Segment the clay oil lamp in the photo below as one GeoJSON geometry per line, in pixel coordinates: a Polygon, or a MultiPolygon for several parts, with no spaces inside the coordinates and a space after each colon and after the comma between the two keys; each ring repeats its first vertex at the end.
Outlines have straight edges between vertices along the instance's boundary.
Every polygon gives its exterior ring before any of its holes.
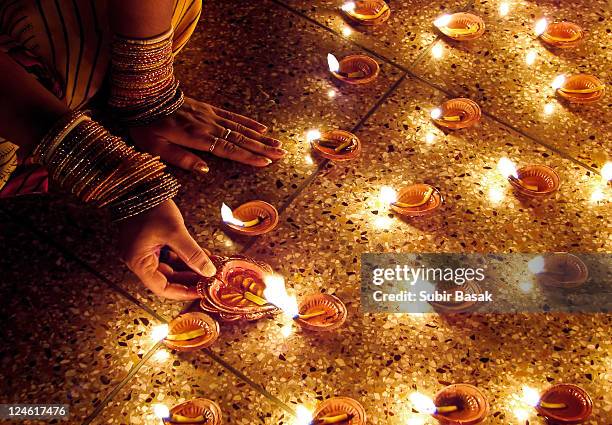
{"type": "Polygon", "coordinates": [[[556,91],[557,95],[571,103],[588,103],[595,102],[601,99],[605,92],[605,84],[595,76],[587,74],[576,74],[568,77],[561,75],[557,76],[553,81],[552,86],[556,91]]]}
{"type": "Polygon", "coordinates": [[[360,140],[352,133],[342,130],[337,129],[328,131],[322,133],[317,130],[310,130],[307,134],[306,138],[310,142],[313,149],[321,156],[328,159],[336,161],[343,161],[353,159],[360,155],[362,149],[360,140]]]}
{"type": "Polygon", "coordinates": [[[347,309],[343,302],[338,298],[332,295],[319,293],[307,296],[298,304],[295,296],[289,296],[286,290],[285,282],[283,277],[278,275],[270,275],[265,278],[266,288],[264,291],[264,297],[272,304],[282,310],[284,315],[293,320],[297,324],[304,329],[312,331],[331,331],[337,329],[343,325],[347,317],[347,309]]]}
{"type": "Polygon", "coordinates": [[[550,195],[559,189],[560,182],[558,174],[551,168],[543,165],[528,165],[517,170],[515,164],[508,158],[502,157],[498,163],[498,171],[506,178],[507,178],[512,186],[520,196],[530,198],[542,198],[550,195]]]}
{"type": "Polygon", "coordinates": [[[190,312],[181,315],[170,322],[168,333],[163,341],[168,348],[180,351],[196,351],[210,346],[216,341],[219,335],[220,331],[218,323],[212,318],[205,313],[197,312],[190,312]]]}
{"type": "Polygon", "coordinates": [[[481,110],[478,104],[470,99],[462,98],[455,98],[444,102],[439,108],[435,108],[431,111],[430,116],[436,125],[449,129],[459,129],[471,127],[477,124],[481,117],[481,110]]]}
{"type": "Polygon", "coordinates": [[[439,301],[431,301],[429,302],[436,311],[442,313],[460,313],[472,311],[478,306],[478,296],[483,293],[482,289],[478,283],[474,281],[466,281],[463,285],[459,285],[451,281],[451,282],[436,283],[436,293],[444,294],[444,298],[439,301]],[[462,294],[460,298],[458,292],[462,294]]]}
{"type": "Polygon", "coordinates": [[[474,386],[467,384],[454,384],[446,387],[436,394],[433,400],[419,392],[410,394],[410,399],[417,410],[424,413],[428,413],[441,424],[446,425],[473,425],[483,422],[488,414],[489,410],[489,405],[483,393],[474,386]]]}
{"type": "Polygon", "coordinates": [[[194,425],[198,424],[213,425],[221,425],[221,409],[216,403],[210,400],[202,398],[197,398],[177,405],[170,409],[166,406],[162,404],[158,404],[154,405],[154,411],[156,416],[162,420],[164,424],[172,425],[187,424],[194,425]]]}
{"type": "Polygon", "coordinates": [[[351,1],[344,3],[341,7],[344,16],[352,22],[362,25],[372,26],[384,23],[389,17],[391,13],[390,8],[384,0],[362,0],[360,1],[351,1]]]}
{"type": "Polygon", "coordinates": [[[434,26],[447,37],[459,41],[465,41],[477,39],[485,33],[485,25],[483,19],[473,14],[462,12],[443,15],[434,20],[434,26]]]}
{"type": "Polygon", "coordinates": [[[355,400],[347,397],[333,397],[321,402],[313,412],[299,404],[296,409],[296,425],[325,425],[329,424],[348,425],[366,425],[366,414],[362,405],[355,400]]]}
{"type": "Polygon", "coordinates": [[[327,57],[329,69],[333,76],[340,81],[350,84],[358,85],[370,83],[376,79],[380,70],[378,63],[371,57],[361,54],[349,55],[343,58],[339,61],[333,54],[329,53],[327,57]]]}
{"type": "Polygon", "coordinates": [[[588,279],[589,273],[586,265],[578,256],[568,253],[554,253],[544,256],[538,256],[529,261],[528,266],[529,271],[535,275],[537,283],[547,287],[564,288],[574,288],[583,285],[588,279]]]}
{"type": "Polygon", "coordinates": [[[246,236],[254,236],[266,233],[274,229],[278,223],[279,216],[275,207],[268,203],[260,200],[251,201],[241,205],[233,211],[223,202],[221,209],[221,217],[224,224],[234,232],[246,236]]]}
{"type": "Polygon", "coordinates": [[[523,388],[523,400],[534,407],[540,415],[544,417],[551,424],[561,425],[562,424],[579,424],[585,422],[590,416],[592,412],[592,401],[588,393],[580,387],[570,384],[557,384],[547,389],[540,395],[535,389],[528,387],[523,388]]]}
{"type": "Polygon", "coordinates": [[[407,217],[416,217],[430,215],[440,208],[444,201],[442,196],[436,188],[427,184],[413,184],[402,188],[398,194],[393,188],[386,186],[381,187],[380,195],[379,195],[381,202],[389,206],[390,209],[400,215],[407,217]]]}
{"type": "Polygon", "coordinates": [[[200,306],[205,312],[216,315],[222,320],[226,321],[249,320],[256,320],[276,314],[280,312],[278,308],[268,302],[263,296],[266,286],[265,277],[273,272],[269,265],[247,257],[237,255],[230,257],[223,257],[211,256],[212,260],[217,269],[215,276],[208,278],[201,278],[197,285],[197,291],[201,298],[200,306]]]}
{"type": "Polygon", "coordinates": [[[580,26],[574,23],[565,21],[561,22],[548,23],[547,19],[543,18],[536,23],[535,31],[536,35],[545,43],[553,47],[560,48],[571,48],[576,46],[584,39],[584,32],[580,26]]]}

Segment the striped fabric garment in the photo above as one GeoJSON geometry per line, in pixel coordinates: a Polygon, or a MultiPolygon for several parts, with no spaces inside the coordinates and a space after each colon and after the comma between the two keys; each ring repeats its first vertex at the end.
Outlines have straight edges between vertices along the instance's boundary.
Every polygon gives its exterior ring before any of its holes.
{"type": "MultiPolygon", "coordinates": [[[[31,73],[49,90],[73,109],[81,108],[95,95],[102,85],[109,67],[111,34],[108,24],[107,0],[0,0],[0,52],[5,53],[31,73]]],[[[19,158],[17,146],[0,137],[0,198],[22,194],[47,191],[46,172],[39,167],[28,163],[27,158],[19,158]]],[[[188,41],[196,26],[202,10],[202,0],[175,0],[172,22],[174,30],[174,52],[176,55],[188,41]]]]}

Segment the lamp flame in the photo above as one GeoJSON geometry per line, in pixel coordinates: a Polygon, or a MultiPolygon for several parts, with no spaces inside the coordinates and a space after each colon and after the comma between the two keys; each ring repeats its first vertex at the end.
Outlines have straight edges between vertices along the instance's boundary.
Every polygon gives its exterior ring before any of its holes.
{"type": "Polygon", "coordinates": [[[345,2],[341,7],[341,9],[345,12],[353,12],[356,8],[356,4],[353,2],[345,2]]]}
{"type": "Polygon", "coordinates": [[[517,170],[515,165],[510,159],[506,157],[502,157],[497,164],[497,168],[500,173],[505,178],[512,176],[518,178],[517,170]]]}
{"type": "Polygon", "coordinates": [[[434,414],[437,410],[437,409],[432,399],[425,395],[421,393],[417,392],[413,392],[409,397],[410,400],[416,410],[422,413],[434,414]]]}
{"type": "Polygon", "coordinates": [[[542,18],[536,22],[535,29],[535,33],[538,37],[543,34],[546,30],[548,25],[546,18],[542,18]]]}
{"type": "Polygon", "coordinates": [[[447,14],[446,14],[439,17],[434,21],[434,25],[439,28],[447,26],[450,23],[451,19],[451,15],[447,14]]]}
{"type": "Polygon", "coordinates": [[[528,269],[531,273],[536,274],[543,272],[545,268],[545,260],[543,256],[536,256],[528,262],[528,269]]]}
{"type": "Polygon", "coordinates": [[[306,140],[309,142],[313,142],[313,141],[321,138],[321,133],[319,130],[313,129],[314,130],[309,130],[306,134],[306,140]]]}
{"type": "Polygon", "coordinates": [[[529,405],[534,407],[538,405],[540,401],[540,396],[537,390],[528,386],[523,386],[523,398],[522,396],[523,401],[529,405]]]}
{"type": "Polygon", "coordinates": [[[156,417],[162,419],[167,418],[170,416],[170,412],[168,407],[166,405],[162,404],[154,404],[153,406],[153,410],[156,417]]]}
{"type": "Polygon", "coordinates": [[[332,53],[328,53],[327,58],[328,62],[329,70],[334,73],[339,71],[340,67],[339,61],[337,59],[332,53]]]}
{"type": "Polygon", "coordinates": [[[265,276],[264,280],[266,287],[263,294],[266,300],[270,303],[281,309],[286,316],[292,319],[299,314],[298,304],[295,296],[289,296],[286,290],[284,278],[280,275],[273,274],[265,276]]]}
{"type": "Polygon", "coordinates": [[[439,119],[442,115],[442,110],[439,108],[434,108],[430,113],[431,118],[435,120],[439,119]]]}
{"type": "Polygon", "coordinates": [[[383,204],[391,204],[397,201],[397,194],[396,190],[389,186],[383,186],[380,188],[379,199],[383,204]]]}
{"type": "Polygon", "coordinates": [[[232,211],[229,206],[227,206],[224,202],[221,207],[221,215],[222,219],[225,223],[232,224],[238,226],[243,226],[244,222],[240,220],[235,218],[232,211]]]}
{"type": "Polygon", "coordinates": [[[310,425],[313,419],[311,410],[300,404],[296,406],[296,418],[293,425],[310,425]]]}
{"type": "Polygon", "coordinates": [[[612,162],[608,161],[603,166],[600,173],[603,181],[608,181],[612,180],[612,162]]]}
{"type": "Polygon", "coordinates": [[[554,90],[561,88],[564,84],[566,80],[566,77],[563,75],[558,75],[553,81],[551,85],[554,90]]]}
{"type": "Polygon", "coordinates": [[[504,17],[507,16],[510,10],[510,4],[507,2],[502,2],[499,7],[499,12],[500,16],[504,17]]]}
{"type": "Polygon", "coordinates": [[[169,328],[168,324],[159,324],[161,325],[157,325],[152,328],[151,337],[154,341],[160,341],[166,338],[169,332],[169,328]]]}

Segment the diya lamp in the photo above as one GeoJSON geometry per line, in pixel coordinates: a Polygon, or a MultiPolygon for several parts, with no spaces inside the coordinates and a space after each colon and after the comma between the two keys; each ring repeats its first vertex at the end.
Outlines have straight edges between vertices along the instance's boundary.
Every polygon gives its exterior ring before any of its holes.
{"type": "Polygon", "coordinates": [[[360,1],[350,1],[345,3],[341,6],[341,10],[346,18],[355,23],[368,26],[377,25],[385,22],[389,17],[391,13],[389,6],[384,0],[364,0],[360,1]]]}
{"type": "Polygon", "coordinates": [[[432,109],[430,115],[435,124],[448,129],[458,129],[467,128],[476,125],[479,121],[481,117],[481,109],[477,103],[467,98],[456,98],[445,101],[440,107],[432,109]]]}
{"type": "Polygon", "coordinates": [[[540,395],[537,390],[529,387],[523,387],[523,400],[528,404],[534,407],[540,415],[546,418],[547,422],[551,424],[579,424],[584,422],[588,419],[592,412],[592,401],[588,393],[582,388],[572,384],[557,384],[547,389],[540,395]]]}
{"type": "Polygon", "coordinates": [[[157,404],[153,406],[155,415],[165,424],[175,425],[182,424],[192,424],[221,425],[221,410],[216,402],[202,398],[197,398],[177,405],[169,409],[165,404],[157,404]]]}
{"type": "Polygon", "coordinates": [[[356,85],[365,84],[369,83],[375,80],[379,74],[380,68],[377,62],[371,57],[361,54],[348,55],[339,61],[333,54],[329,53],[327,57],[328,65],[330,71],[335,78],[343,82],[356,85]]]}
{"type": "Polygon", "coordinates": [[[443,15],[434,20],[434,25],[441,33],[450,38],[459,41],[465,41],[477,39],[485,33],[485,25],[483,19],[473,14],[462,12],[443,15]]]}
{"type": "Polygon", "coordinates": [[[266,288],[263,293],[266,300],[271,304],[282,310],[283,314],[292,320],[304,329],[314,331],[331,331],[337,329],[342,326],[346,319],[347,315],[347,309],[343,302],[338,298],[332,295],[319,293],[304,297],[298,305],[296,297],[288,295],[283,277],[279,275],[272,274],[265,277],[266,288]]]}
{"type": "Polygon", "coordinates": [[[551,85],[556,91],[557,95],[571,103],[588,103],[595,102],[601,99],[605,92],[605,84],[595,76],[587,74],[576,74],[568,77],[564,75],[560,75],[555,78],[551,85]]]}
{"type": "Polygon", "coordinates": [[[216,341],[220,333],[219,324],[212,318],[206,314],[201,312],[191,312],[180,315],[169,323],[168,332],[163,341],[168,348],[180,351],[196,351],[210,346],[216,341]]]}
{"type": "Polygon", "coordinates": [[[545,17],[536,22],[535,29],[535,34],[545,43],[553,47],[562,48],[572,48],[579,44],[584,39],[584,32],[580,26],[574,23],[565,21],[549,23],[545,17]]]}
{"type": "Polygon", "coordinates": [[[224,203],[221,205],[221,216],[222,220],[226,226],[236,233],[247,236],[254,236],[266,233],[274,229],[278,223],[279,215],[275,207],[268,203],[260,200],[245,203],[233,210],[224,203]]]}
{"type": "Polygon", "coordinates": [[[583,285],[588,279],[589,274],[587,266],[580,258],[573,254],[560,252],[549,254],[545,256],[539,256],[535,257],[528,262],[528,270],[535,275],[537,283],[544,286],[560,288],[574,288],[583,285]]]}
{"type": "Polygon", "coordinates": [[[383,186],[380,190],[379,198],[382,203],[388,205],[391,210],[403,216],[412,217],[429,215],[439,209],[443,202],[443,198],[439,191],[434,187],[428,184],[412,184],[401,189],[399,193],[389,186],[383,186]]]}
{"type": "Polygon", "coordinates": [[[506,157],[502,157],[499,161],[497,167],[499,172],[507,179],[520,196],[532,198],[540,198],[548,196],[555,192],[559,188],[560,182],[559,177],[555,171],[551,168],[543,165],[528,165],[517,170],[515,165],[511,160],[506,157]]]}
{"type": "Polygon", "coordinates": [[[480,423],[484,421],[489,411],[489,405],[483,393],[474,386],[467,384],[454,384],[446,387],[437,393],[433,400],[425,395],[417,392],[411,394],[409,398],[415,407],[419,412],[428,413],[441,424],[446,425],[472,425],[480,423]]]}
{"type": "Polygon", "coordinates": [[[347,397],[333,397],[321,402],[313,412],[302,405],[297,406],[296,413],[297,418],[296,425],[325,425],[329,424],[348,425],[366,425],[366,415],[365,410],[361,404],[355,400],[347,397]]]}
{"type": "Polygon", "coordinates": [[[360,140],[353,134],[347,131],[337,129],[326,131],[322,133],[318,130],[310,130],[306,136],[307,141],[311,143],[312,148],[320,155],[325,158],[336,161],[343,161],[352,159],[360,155],[362,149],[360,140]]]}

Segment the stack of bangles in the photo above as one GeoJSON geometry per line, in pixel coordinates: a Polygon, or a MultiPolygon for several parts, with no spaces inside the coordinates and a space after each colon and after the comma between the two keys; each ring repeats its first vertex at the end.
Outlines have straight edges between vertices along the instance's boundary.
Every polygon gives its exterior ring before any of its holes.
{"type": "Polygon", "coordinates": [[[164,171],[165,165],[157,158],[145,153],[140,153],[128,145],[120,138],[112,135],[104,127],[87,116],[85,112],[73,111],[59,121],[43,139],[34,152],[33,157],[35,162],[46,166],[51,179],[65,189],[69,190],[84,202],[99,208],[106,207],[115,222],[141,213],[158,205],[175,196],[180,186],[176,179],[164,171]]]}
{"type": "Polygon", "coordinates": [[[184,101],[184,97],[174,76],[173,67],[173,54],[172,49],[173,29],[157,37],[149,39],[130,39],[117,36],[113,39],[111,58],[111,92],[109,104],[114,111],[119,121],[126,126],[139,126],[148,124],[162,117],[168,116],[181,107],[184,101]]]}

